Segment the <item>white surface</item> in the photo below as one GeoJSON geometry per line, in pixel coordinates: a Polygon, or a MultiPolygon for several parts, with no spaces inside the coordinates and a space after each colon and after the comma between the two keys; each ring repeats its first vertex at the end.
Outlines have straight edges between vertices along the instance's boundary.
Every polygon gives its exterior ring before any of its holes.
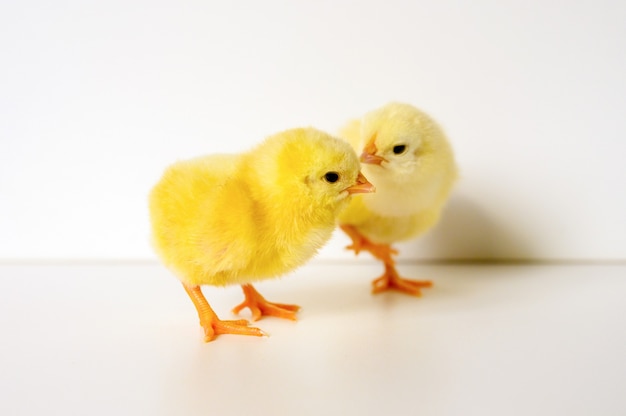
{"type": "MultiPolygon", "coordinates": [[[[619,266],[400,266],[405,275],[434,278],[436,286],[417,299],[394,293],[370,296],[368,283],[380,270],[372,264],[318,264],[301,268],[295,275],[256,286],[270,300],[298,303],[303,306],[298,323],[266,318],[257,325],[272,334],[270,339],[227,335],[204,345],[193,307],[177,281],[158,265],[0,266],[0,415],[77,414],[102,415],[416,415],[626,415],[626,335],[624,331],[626,266],[619,266]]],[[[243,298],[237,287],[204,289],[206,296],[223,319],[232,316],[228,311],[243,298]]]]}
{"type": "MultiPolygon", "coordinates": [[[[626,2],[581,0],[567,5],[555,0],[458,2],[389,0],[296,2],[268,0],[235,2],[114,0],[102,2],[24,0],[0,5],[0,259],[152,258],[147,235],[146,194],[164,167],[174,160],[211,152],[240,151],[277,130],[308,124],[333,132],[347,120],[392,100],[408,101],[427,110],[445,127],[455,147],[463,176],[440,230],[402,252],[409,258],[471,258],[626,259],[626,194],[621,190],[625,181],[626,83],[626,2]]],[[[338,238],[321,255],[326,258],[348,258],[338,238]]]]}

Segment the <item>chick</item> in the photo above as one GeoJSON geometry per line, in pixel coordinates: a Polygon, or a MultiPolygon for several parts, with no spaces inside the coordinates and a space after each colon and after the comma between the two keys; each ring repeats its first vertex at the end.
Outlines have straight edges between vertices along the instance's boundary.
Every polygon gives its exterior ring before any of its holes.
{"type": "Polygon", "coordinates": [[[234,309],[236,313],[248,306],[255,321],[265,314],[295,320],[298,306],[268,302],[258,293],[251,282],[280,276],[303,264],[329,239],[334,229],[339,211],[348,204],[352,194],[373,192],[374,188],[361,173],[357,155],[348,144],[313,128],[300,128],[285,131],[270,137],[251,151],[237,155],[211,155],[177,163],[169,167],[151,192],[149,202],[154,246],[162,261],[177,275],[196,308],[207,343],[220,334],[265,335],[260,329],[250,326],[247,320],[221,321],[203,295],[200,286],[206,284],[218,286],[241,284],[245,297],[245,301],[234,309]]]}
{"type": "Polygon", "coordinates": [[[385,273],[373,282],[373,293],[394,289],[416,296],[421,296],[420,288],[433,286],[431,281],[417,281],[405,279],[398,274],[393,256],[399,252],[391,247],[392,243],[408,240],[425,232],[436,224],[457,176],[457,170],[452,150],[442,130],[429,116],[409,104],[391,103],[364,115],[362,119],[351,122],[343,130],[341,135],[348,140],[360,156],[363,172],[377,188],[376,194],[355,196],[339,218],[340,228],[351,238],[352,244],[347,247],[357,254],[364,249],[384,263],[385,273]]]}

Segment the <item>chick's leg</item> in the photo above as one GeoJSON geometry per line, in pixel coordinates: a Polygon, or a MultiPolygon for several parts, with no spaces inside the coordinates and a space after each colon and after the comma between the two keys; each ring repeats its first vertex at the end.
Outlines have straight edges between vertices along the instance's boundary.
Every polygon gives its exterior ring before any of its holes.
{"type": "Polygon", "coordinates": [[[354,226],[348,225],[341,225],[340,227],[352,240],[352,244],[346,247],[347,249],[354,250],[356,255],[363,250],[370,252],[376,258],[382,261],[385,267],[385,271],[382,276],[376,279],[372,282],[373,287],[372,292],[374,294],[393,289],[415,296],[421,296],[421,288],[432,287],[432,281],[426,281],[411,280],[400,277],[395,266],[395,261],[392,256],[398,254],[398,251],[394,249],[388,244],[379,244],[371,242],[357,230],[354,226]]]}
{"type": "Polygon", "coordinates": [[[392,248],[388,245],[373,243],[359,232],[354,226],[348,225],[340,225],[340,228],[352,239],[352,243],[345,248],[354,251],[357,256],[362,251],[368,251],[376,258],[382,261],[386,264],[393,264],[394,262],[392,255],[398,254],[398,251],[392,248]]]}
{"type": "Polygon", "coordinates": [[[194,304],[198,313],[200,320],[200,324],[203,328],[205,333],[205,342],[212,341],[217,335],[224,334],[233,334],[244,335],[263,336],[267,334],[257,328],[248,326],[248,321],[244,320],[223,321],[219,319],[205,298],[199,286],[188,286],[183,284],[185,290],[194,304]]]}
{"type": "Polygon", "coordinates": [[[254,321],[258,320],[264,315],[273,316],[293,320],[297,320],[296,313],[300,308],[299,306],[286,304],[274,303],[268,301],[250,284],[245,284],[241,286],[245,296],[245,300],[234,308],[233,312],[237,314],[243,309],[247,307],[252,313],[252,317],[254,321]]]}

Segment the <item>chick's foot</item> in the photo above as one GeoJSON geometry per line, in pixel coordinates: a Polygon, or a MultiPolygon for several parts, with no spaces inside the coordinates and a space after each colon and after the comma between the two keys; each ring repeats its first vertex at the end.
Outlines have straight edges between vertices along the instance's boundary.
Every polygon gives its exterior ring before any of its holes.
{"type": "Polygon", "coordinates": [[[233,313],[237,314],[244,308],[249,308],[252,314],[252,319],[255,321],[259,320],[262,316],[273,316],[286,319],[297,320],[296,313],[301,308],[297,305],[274,303],[268,301],[250,284],[243,284],[242,287],[245,297],[244,301],[233,309],[233,313]]]}
{"type": "Polygon", "coordinates": [[[373,288],[371,293],[375,294],[389,290],[395,290],[403,292],[413,296],[422,297],[421,288],[425,288],[432,287],[433,285],[432,281],[425,281],[411,280],[400,277],[395,267],[391,264],[385,264],[385,271],[383,275],[372,282],[373,288]]]}
{"type": "Polygon", "coordinates": [[[205,335],[204,342],[211,342],[217,335],[226,334],[249,335],[256,336],[266,336],[266,334],[258,328],[248,326],[249,322],[245,320],[220,320],[208,303],[203,295],[199,286],[188,286],[183,284],[185,290],[191,299],[195,306],[200,320],[200,324],[204,330],[205,335]]]}
{"type": "Polygon", "coordinates": [[[386,263],[393,263],[392,256],[398,254],[398,250],[391,248],[390,244],[379,244],[372,242],[364,236],[353,226],[344,224],[339,227],[352,239],[352,243],[345,248],[354,251],[357,255],[362,251],[368,251],[376,258],[386,263]]]}
{"type": "Polygon", "coordinates": [[[243,335],[260,336],[267,336],[264,332],[258,328],[249,326],[249,322],[245,320],[221,320],[215,316],[211,317],[200,317],[200,325],[203,327],[205,335],[204,342],[211,342],[217,335],[228,334],[243,335]]]}

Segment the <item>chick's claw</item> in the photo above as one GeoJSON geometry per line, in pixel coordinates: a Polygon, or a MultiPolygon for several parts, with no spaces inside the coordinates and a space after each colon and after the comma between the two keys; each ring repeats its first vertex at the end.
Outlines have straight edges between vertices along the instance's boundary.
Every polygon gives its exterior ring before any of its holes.
{"type": "Polygon", "coordinates": [[[368,242],[354,227],[350,225],[340,224],[340,228],[349,236],[353,243],[345,247],[346,249],[354,251],[357,256],[363,248],[364,245],[368,242]]]}
{"type": "Polygon", "coordinates": [[[413,296],[422,297],[421,288],[428,288],[433,286],[432,281],[427,281],[411,280],[400,277],[394,267],[389,265],[385,265],[385,273],[380,277],[372,282],[373,287],[372,292],[374,294],[380,293],[389,290],[397,290],[413,296]]]}
{"type": "Polygon", "coordinates": [[[244,301],[233,309],[233,313],[238,314],[243,308],[249,308],[252,314],[252,319],[255,321],[259,320],[263,315],[272,316],[292,320],[297,320],[296,314],[299,310],[301,308],[297,305],[274,303],[268,301],[250,284],[245,284],[241,286],[245,296],[244,301]]]}
{"type": "Polygon", "coordinates": [[[370,252],[375,258],[376,258],[386,263],[392,263],[393,261],[392,256],[398,254],[398,250],[391,248],[391,246],[387,244],[377,244],[370,241],[364,236],[352,225],[341,224],[340,227],[352,240],[352,244],[346,246],[346,249],[354,251],[357,256],[363,250],[370,252]]]}
{"type": "Polygon", "coordinates": [[[205,335],[204,342],[210,342],[218,335],[227,334],[260,336],[266,336],[268,335],[258,328],[249,326],[249,322],[245,320],[220,320],[215,317],[207,319],[201,319],[200,323],[204,330],[205,335]]]}
{"type": "Polygon", "coordinates": [[[183,284],[185,290],[196,307],[201,326],[204,330],[205,335],[204,342],[210,342],[217,336],[223,334],[249,335],[256,336],[267,336],[264,332],[257,328],[249,326],[249,322],[245,320],[220,320],[206,300],[199,286],[183,284]]]}

